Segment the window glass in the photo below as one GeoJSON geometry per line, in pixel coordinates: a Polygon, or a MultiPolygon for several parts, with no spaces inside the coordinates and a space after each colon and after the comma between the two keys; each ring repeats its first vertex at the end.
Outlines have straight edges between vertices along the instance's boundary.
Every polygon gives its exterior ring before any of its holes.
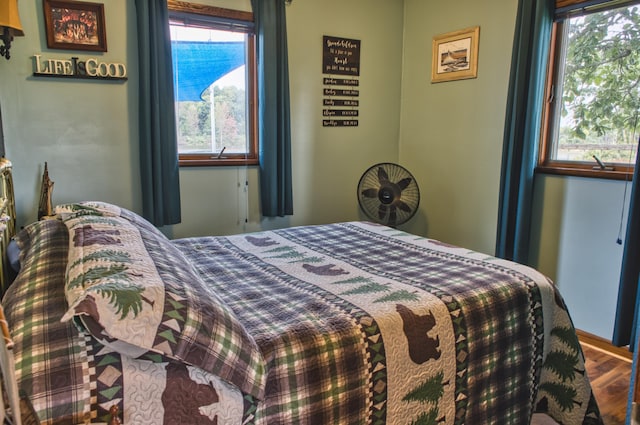
{"type": "Polygon", "coordinates": [[[634,165],[638,142],[638,114],[640,110],[640,5],[627,5],[618,8],[594,12],[583,10],[581,15],[569,17],[556,24],[556,39],[554,55],[555,66],[548,99],[550,104],[543,164],[553,166],[567,164],[597,171],[616,170],[628,171],[634,165]]]}
{"type": "Polygon", "coordinates": [[[253,45],[251,38],[250,26],[230,25],[226,21],[216,22],[215,16],[191,22],[183,13],[172,18],[170,25],[171,31],[178,148],[181,165],[212,165],[230,160],[244,160],[248,162],[256,159],[253,126],[252,92],[253,70],[251,49],[253,45]]]}

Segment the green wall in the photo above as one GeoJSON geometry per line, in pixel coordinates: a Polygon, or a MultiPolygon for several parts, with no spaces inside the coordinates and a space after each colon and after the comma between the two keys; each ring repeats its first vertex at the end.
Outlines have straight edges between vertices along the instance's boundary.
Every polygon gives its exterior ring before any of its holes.
{"type": "MultiPolygon", "coordinates": [[[[181,169],[182,224],[163,229],[171,237],[211,234],[225,234],[295,225],[362,219],[355,193],[359,177],[373,163],[391,161],[405,165],[418,179],[422,195],[419,212],[403,229],[490,254],[494,252],[504,118],[516,8],[516,0],[429,0],[294,0],[287,10],[290,69],[295,216],[281,219],[260,219],[257,187],[259,176],[255,167],[181,169]],[[361,40],[360,125],[354,128],[322,128],[322,83],[321,62],[323,34],[361,40]],[[434,35],[480,25],[478,78],[431,84],[431,45],[434,35]]],[[[11,61],[0,60],[0,97],[7,155],[14,163],[19,226],[35,220],[43,165],[47,160],[54,185],[54,203],[98,198],[140,211],[137,97],[138,81],[134,1],[112,0],[105,2],[108,53],[93,53],[47,49],[41,1],[19,1],[19,5],[25,36],[14,39],[11,61]],[[37,53],[46,58],[95,57],[106,62],[125,62],[130,79],[123,83],[34,78],[31,57],[37,53]]],[[[613,318],[596,318],[604,327],[593,326],[586,318],[599,301],[602,311],[611,311],[616,295],[621,253],[610,228],[619,222],[620,208],[600,208],[602,198],[609,207],[623,196],[624,183],[553,177],[537,177],[532,248],[537,266],[557,283],[572,306],[577,326],[605,337],[613,318]]],[[[250,0],[202,0],[214,5],[250,10],[250,0]]]]}
{"type": "MultiPolygon", "coordinates": [[[[504,122],[517,1],[513,0],[483,0],[431,1],[405,0],[404,55],[402,86],[399,161],[410,168],[420,183],[422,199],[419,215],[406,226],[410,231],[483,252],[494,253],[504,122]],[[478,78],[431,84],[431,43],[434,35],[480,25],[478,78]]],[[[616,242],[619,228],[626,229],[625,182],[536,175],[531,248],[533,264],[556,282],[569,307],[577,327],[607,339],[611,338],[615,313],[622,249],[616,242]]]]}
{"type": "Polygon", "coordinates": [[[413,172],[420,183],[422,198],[419,217],[407,227],[411,231],[487,253],[494,252],[504,119],[514,24],[517,4],[512,0],[459,0],[455,2],[440,0],[435,1],[405,0],[405,50],[401,118],[400,161],[413,172]],[[437,35],[480,25],[478,75],[476,79],[431,84],[432,39],[437,35]]]}
{"type": "Polygon", "coordinates": [[[606,339],[612,339],[623,250],[623,245],[616,242],[620,231],[624,241],[629,201],[630,183],[611,180],[541,175],[536,177],[535,184],[533,236],[531,248],[534,256],[533,260],[539,269],[555,281],[564,297],[576,327],[606,339]]]}
{"type": "Polygon", "coordinates": [[[36,218],[41,176],[44,162],[48,162],[51,177],[55,184],[53,192],[55,202],[83,199],[105,199],[137,210],[141,207],[138,171],[138,150],[134,142],[137,138],[137,69],[134,30],[134,2],[122,0],[109,2],[105,8],[108,52],[95,54],[85,52],[47,49],[41,1],[18,1],[25,37],[15,37],[12,47],[10,61],[0,60],[0,98],[7,156],[14,164],[17,205],[20,226],[36,218]],[[126,83],[101,82],[33,77],[32,55],[41,54],[45,59],[94,58],[107,62],[123,62],[127,66],[129,79],[126,83]]]}
{"type": "MultiPolygon", "coordinates": [[[[182,223],[165,230],[170,236],[180,237],[201,234],[222,234],[299,224],[319,223],[360,218],[355,192],[359,176],[371,163],[398,160],[398,146],[402,45],[403,1],[369,0],[345,1],[331,0],[320,2],[295,1],[287,7],[290,62],[295,216],[284,219],[261,220],[257,195],[258,175],[256,167],[181,169],[182,223]],[[360,88],[360,126],[353,128],[322,128],[322,82],[321,63],[323,34],[362,40],[360,88]],[[244,180],[249,180],[249,188],[245,192],[244,180]],[[364,13],[367,19],[352,19],[364,13]]],[[[11,60],[0,62],[0,103],[2,107],[7,155],[14,163],[19,220],[22,225],[35,219],[43,164],[47,160],[51,178],[54,182],[53,203],[99,198],[137,211],[141,209],[137,138],[137,40],[135,32],[135,7],[133,1],[115,0],[105,3],[108,53],[93,53],[47,49],[41,2],[19,1],[20,13],[25,35],[14,40],[11,60]],[[130,79],[123,83],[37,78],[32,76],[32,58],[35,53],[53,59],[67,59],[73,55],[83,59],[95,57],[108,62],[125,62],[130,79]]],[[[250,1],[209,0],[210,4],[248,9],[250,1]]]]}

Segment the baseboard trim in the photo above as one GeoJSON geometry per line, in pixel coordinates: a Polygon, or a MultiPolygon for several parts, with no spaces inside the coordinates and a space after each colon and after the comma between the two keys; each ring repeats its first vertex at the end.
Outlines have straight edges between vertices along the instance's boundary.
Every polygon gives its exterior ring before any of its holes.
{"type": "Polygon", "coordinates": [[[601,337],[582,330],[576,329],[576,332],[579,340],[582,344],[586,344],[593,348],[607,353],[618,358],[632,362],[633,357],[633,353],[629,351],[627,347],[618,347],[613,345],[610,340],[601,337]]]}

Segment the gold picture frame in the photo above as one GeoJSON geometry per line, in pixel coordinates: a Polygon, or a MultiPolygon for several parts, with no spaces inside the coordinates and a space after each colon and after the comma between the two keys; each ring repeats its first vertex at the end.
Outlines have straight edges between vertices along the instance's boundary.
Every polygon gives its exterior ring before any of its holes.
{"type": "Polygon", "coordinates": [[[479,39],[480,27],[477,26],[440,35],[433,37],[432,54],[432,74],[431,83],[459,80],[464,79],[477,78],[479,39]]]}

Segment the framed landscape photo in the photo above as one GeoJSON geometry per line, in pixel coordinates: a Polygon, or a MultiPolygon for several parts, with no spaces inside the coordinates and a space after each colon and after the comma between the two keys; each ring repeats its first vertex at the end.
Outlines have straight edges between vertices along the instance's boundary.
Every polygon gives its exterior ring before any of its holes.
{"type": "Polygon", "coordinates": [[[477,78],[479,36],[480,26],[474,27],[435,36],[433,40],[432,75],[431,83],[473,78],[477,78]]]}
{"type": "Polygon", "coordinates": [[[74,1],[52,0],[43,0],[47,46],[54,49],[82,50],[107,52],[107,47],[104,14],[104,5],[100,3],[94,3],[74,1]]]}

